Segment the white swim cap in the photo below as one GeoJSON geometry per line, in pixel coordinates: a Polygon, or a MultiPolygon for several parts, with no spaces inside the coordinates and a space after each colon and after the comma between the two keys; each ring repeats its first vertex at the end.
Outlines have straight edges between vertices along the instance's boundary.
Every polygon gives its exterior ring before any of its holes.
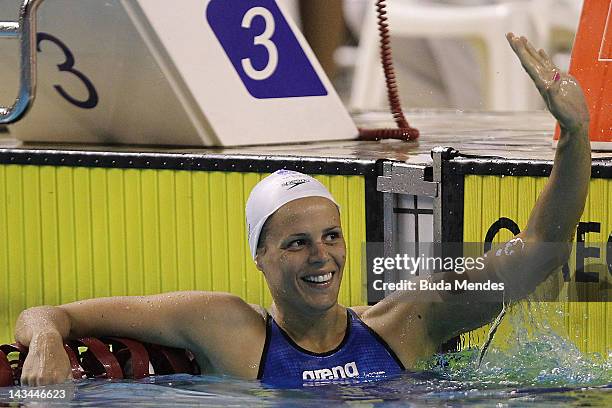
{"type": "Polygon", "coordinates": [[[252,190],[246,204],[246,218],[248,239],[252,257],[255,258],[258,243],[261,231],[267,219],[275,212],[284,205],[290,202],[301,198],[310,197],[323,197],[328,199],[339,207],[327,188],[317,180],[310,176],[298,172],[286,170],[279,170],[260,181],[252,190]]]}

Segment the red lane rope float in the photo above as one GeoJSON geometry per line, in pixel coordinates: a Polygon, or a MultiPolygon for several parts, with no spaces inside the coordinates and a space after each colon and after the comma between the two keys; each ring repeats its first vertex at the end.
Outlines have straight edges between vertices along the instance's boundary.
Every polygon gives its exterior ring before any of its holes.
{"type": "MultiPolygon", "coordinates": [[[[63,345],[71,365],[73,378],[77,380],[88,378],[121,379],[139,379],[152,375],[162,375],[183,373],[197,375],[202,373],[193,354],[187,350],[179,349],[144,343],[129,339],[113,337],[98,339],[89,337],[70,341],[63,345]]],[[[23,364],[27,355],[28,349],[19,344],[0,346],[0,387],[14,386],[19,385],[23,364]]]]}
{"type": "MultiPolygon", "coordinates": [[[[81,354],[80,364],[88,378],[96,378],[123,379],[123,371],[118,361],[107,345],[94,338],[88,337],[72,341],[67,344],[78,353],[79,346],[87,346],[87,351],[81,354]]],[[[73,374],[74,377],[74,369],[73,374]]]]}
{"type": "Polygon", "coordinates": [[[124,376],[128,378],[139,379],[149,376],[151,374],[150,369],[150,363],[149,354],[143,344],[139,342],[128,339],[111,337],[103,340],[111,344],[113,352],[123,370],[124,376]]]}
{"type": "MultiPolygon", "coordinates": [[[[68,344],[64,344],[64,349],[68,355],[71,366],[71,368],[73,379],[80,380],[78,379],[88,378],[85,372],[81,366],[79,362],[78,353],[79,353],[77,348],[76,353],[68,344]]],[[[27,350],[26,353],[27,356],[27,350]]]]}
{"type": "Polygon", "coordinates": [[[15,383],[13,375],[13,370],[4,352],[0,351],[0,387],[5,387],[14,385],[15,383]]]}
{"type": "Polygon", "coordinates": [[[21,373],[27,349],[18,343],[13,345],[0,345],[0,387],[18,385],[21,375],[21,373]]]}
{"type": "Polygon", "coordinates": [[[164,347],[152,344],[147,344],[146,347],[151,359],[152,365],[156,374],[161,375],[180,373],[188,373],[196,375],[201,374],[200,369],[193,355],[190,351],[168,347],[164,347]]]}
{"type": "Polygon", "coordinates": [[[404,115],[401,104],[393,62],[391,46],[390,33],[385,0],[379,0],[375,3],[378,15],[378,24],[380,36],[381,48],[381,56],[382,64],[387,86],[389,103],[393,117],[398,127],[397,129],[368,129],[360,128],[359,133],[358,140],[375,141],[383,139],[397,139],[407,141],[417,140],[419,136],[419,131],[415,128],[411,127],[404,115]]]}

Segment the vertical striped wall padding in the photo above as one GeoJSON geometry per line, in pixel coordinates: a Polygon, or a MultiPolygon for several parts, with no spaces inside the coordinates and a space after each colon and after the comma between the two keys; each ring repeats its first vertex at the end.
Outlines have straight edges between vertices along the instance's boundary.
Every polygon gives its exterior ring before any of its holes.
{"type": "MultiPolygon", "coordinates": [[[[45,166],[0,165],[0,318],[0,343],[12,342],[15,319],[24,308],[38,305],[55,305],[93,297],[120,295],[139,295],[181,290],[226,291],[240,296],[250,303],[270,305],[271,298],[261,273],[256,269],[250,257],[245,233],[244,206],[250,190],[265,174],[254,173],[90,168],[45,166]]],[[[317,176],[319,180],[328,186],[342,208],[342,222],[347,242],[348,256],[339,301],[347,305],[365,304],[365,279],[362,275],[361,245],[365,240],[365,182],[362,176],[317,176]]]]}
{"type": "MultiPolygon", "coordinates": [[[[542,177],[477,176],[471,175],[465,178],[464,213],[464,242],[482,242],[490,226],[501,217],[511,218],[522,230],[526,226],[529,216],[539,194],[545,186],[547,178],[542,177]]],[[[612,315],[612,305],[611,301],[587,302],[553,302],[546,307],[533,307],[534,319],[545,319],[552,324],[561,320],[568,338],[584,352],[596,352],[606,356],[612,349],[612,328],[610,322],[612,315]]],[[[600,259],[587,259],[585,263],[590,269],[599,271],[600,277],[608,284],[612,283],[612,278],[606,268],[606,256],[604,244],[612,233],[612,180],[602,179],[592,179],[585,209],[581,221],[600,223],[600,233],[587,233],[585,241],[598,246],[601,250],[600,259]]],[[[487,328],[483,328],[462,336],[461,346],[466,347],[483,343],[486,338],[487,328]]],[[[581,283],[570,286],[571,290],[596,291],[601,287],[596,283],[581,283]]],[[[495,242],[504,242],[511,238],[513,234],[503,229],[496,237],[495,242]]],[[[513,319],[506,319],[498,332],[507,334],[513,329],[510,325],[513,319]]],[[[570,271],[574,271],[576,257],[574,253],[570,258],[570,271]]],[[[516,309],[518,313],[525,313],[524,305],[516,309]]],[[[573,283],[576,277],[571,276],[573,283]]]]}

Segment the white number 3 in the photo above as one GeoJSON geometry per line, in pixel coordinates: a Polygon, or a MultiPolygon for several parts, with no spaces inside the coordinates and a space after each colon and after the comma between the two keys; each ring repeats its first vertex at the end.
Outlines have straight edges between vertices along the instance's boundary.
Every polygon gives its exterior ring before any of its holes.
{"type": "Polygon", "coordinates": [[[275,44],[270,40],[275,31],[275,21],[271,12],[267,9],[263,7],[253,7],[247,11],[243,18],[242,23],[242,28],[250,28],[253,19],[258,16],[263,17],[265,22],[265,29],[263,33],[254,38],[254,45],[260,45],[265,47],[268,53],[268,61],[266,66],[260,70],[255,69],[252,64],[250,58],[245,58],[241,60],[242,66],[247,75],[254,80],[265,80],[273,75],[278,65],[278,50],[275,44]]]}

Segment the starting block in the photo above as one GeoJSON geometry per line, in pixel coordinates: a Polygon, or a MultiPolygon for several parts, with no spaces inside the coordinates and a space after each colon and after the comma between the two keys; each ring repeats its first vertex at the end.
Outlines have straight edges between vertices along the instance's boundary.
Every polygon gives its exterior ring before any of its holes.
{"type": "MultiPolygon", "coordinates": [[[[159,0],[52,0],[43,2],[38,9],[35,41],[38,77],[35,103],[25,118],[8,126],[12,136],[23,141],[33,141],[208,146],[226,146],[349,139],[357,137],[357,129],[301,33],[289,16],[275,0],[186,0],[176,3],[159,0]]],[[[19,49],[17,40],[0,39],[0,97],[5,105],[17,92],[20,76],[19,49]]],[[[14,19],[22,0],[11,0],[0,3],[0,20],[14,19]]]]}

